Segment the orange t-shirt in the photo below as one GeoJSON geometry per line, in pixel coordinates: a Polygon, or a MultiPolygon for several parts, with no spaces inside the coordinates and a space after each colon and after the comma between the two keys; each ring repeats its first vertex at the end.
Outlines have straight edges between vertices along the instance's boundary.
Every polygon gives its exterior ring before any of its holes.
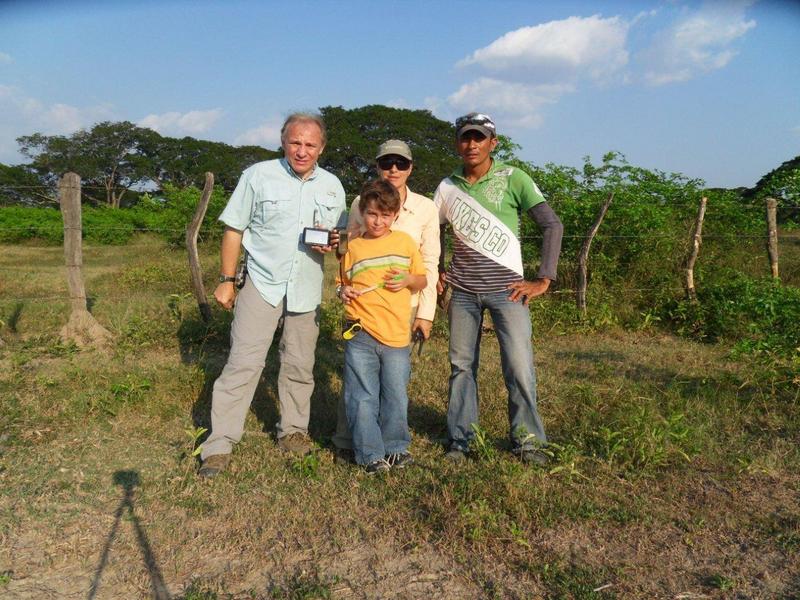
{"type": "Polygon", "coordinates": [[[359,319],[363,328],[380,342],[388,346],[397,347],[407,346],[410,340],[411,293],[408,287],[394,293],[381,286],[388,271],[393,268],[416,275],[426,275],[426,269],[417,245],[407,233],[392,230],[388,235],[377,239],[360,237],[348,243],[348,251],[343,258],[344,284],[363,290],[378,285],[376,289],[365,293],[346,306],[347,319],[359,319]]]}

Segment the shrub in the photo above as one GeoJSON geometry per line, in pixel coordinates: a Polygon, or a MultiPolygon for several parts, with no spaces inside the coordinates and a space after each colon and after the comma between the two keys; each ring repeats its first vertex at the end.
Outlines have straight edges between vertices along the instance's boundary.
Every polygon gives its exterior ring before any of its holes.
{"type": "Polygon", "coordinates": [[[769,278],[755,278],[727,270],[714,281],[704,281],[698,288],[697,303],[686,300],[668,302],[664,308],[664,316],[675,325],[679,333],[710,342],[725,340],[736,342],[739,349],[750,352],[772,354],[779,357],[794,359],[800,358],[800,288],[782,285],[779,281],[769,278]]]}

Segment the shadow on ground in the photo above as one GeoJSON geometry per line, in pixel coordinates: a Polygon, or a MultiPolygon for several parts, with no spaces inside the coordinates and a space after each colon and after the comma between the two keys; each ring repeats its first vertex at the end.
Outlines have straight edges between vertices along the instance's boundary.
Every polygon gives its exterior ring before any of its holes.
{"type": "Polygon", "coordinates": [[[119,505],[115,512],[115,518],[106,540],[87,598],[93,600],[99,591],[103,573],[108,563],[114,541],[117,535],[123,514],[127,512],[126,519],[132,524],[145,566],[150,579],[152,595],[156,600],[167,600],[171,597],[168,591],[146,532],[134,511],[134,501],[135,489],[141,485],[138,471],[128,470],[121,470],[114,473],[112,482],[122,488],[123,495],[119,505]]]}

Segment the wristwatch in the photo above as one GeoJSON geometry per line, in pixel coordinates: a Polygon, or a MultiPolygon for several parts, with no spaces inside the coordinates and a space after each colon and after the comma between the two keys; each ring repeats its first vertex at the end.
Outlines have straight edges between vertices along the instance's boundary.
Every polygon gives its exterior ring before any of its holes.
{"type": "Polygon", "coordinates": [[[235,282],[236,278],[235,276],[228,276],[221,274],[220,273],[219,279],[219,283],[231,282],[235,282]]]}

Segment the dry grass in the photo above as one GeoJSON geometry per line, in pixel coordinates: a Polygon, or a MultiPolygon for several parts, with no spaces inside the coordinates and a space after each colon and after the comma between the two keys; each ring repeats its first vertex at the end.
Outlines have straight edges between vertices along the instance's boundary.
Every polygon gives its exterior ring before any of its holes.
{"type": "MultiPolygon", "coordinates": [[[[448,371],[444,330],[414,362],[410,411],[416,467],[375,480],[334,463],[329,444],[341,382],[341,350],[335,305],[326,308],[316,370],[311,432],[321,449],[306,461],[294,461],[279,452],[270,432],[277,417],[274,348],[229,472],[208,483],[196,480],[190,429],[207,423],[210,386],[224,362],[229,316],[219,311],[208,329],[199,322],[188,291],[185,255],[146,237],[129,246],[85,249],[84,264],[95,316],[116,336],[117,345],[110,353],[80,352],[52,336],[67,319],[60,251],[52,248],[3,247],[0,270],[11,275],[0,291],[0,367],[0,596],[12,598],[451,598],[792,598],[800,594],[800,461],[797,387],[730,358],[724,348],[691,343],[654,331],[536,336],[541,412],[557,449],[551,471],[524,468],[505,453],[506,411],[496,340],[487,333],[482,350],[482,423],[489,441],[487,457],[457,468],[441,461],[448,371]]],[[[204,251],[209,291],[216,271],[215,247],[204,251]]]]}

